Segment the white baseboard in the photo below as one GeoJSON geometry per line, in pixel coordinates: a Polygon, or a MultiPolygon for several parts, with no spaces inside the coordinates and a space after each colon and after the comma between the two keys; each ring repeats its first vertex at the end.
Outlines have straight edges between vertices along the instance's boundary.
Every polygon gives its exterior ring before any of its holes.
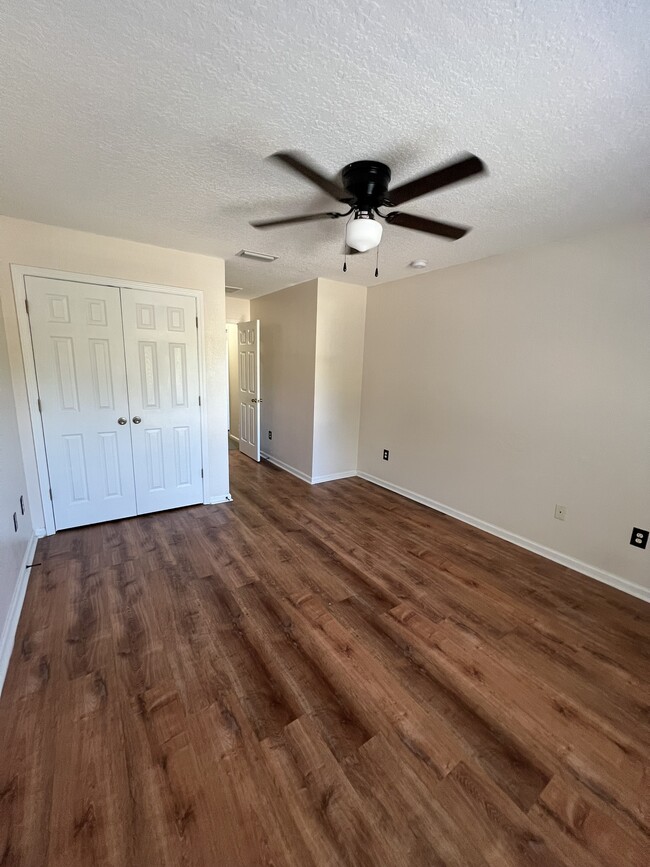
{"type": "Polygon", "coordinates": [[[219,504],[232,501],[232,497],[230,493],[214,496],[209,498],[206,504],[212,505],[219,504]]]}
{"type": "Polygon", "coordinates": [[[365,480],[455,518],[555,562],[645,601],[650,602],[650,589],[644,587],[525,538],[506,530],[459,511],[427,497],[364,472],[358,471],[357,475],[365,480]]]}
{"type": "Polygon", "coordinates": [[[342,472],[311,477],[311,484],[318,484],[330,481],[353,477],[357,476],[357,470],[348,470],[342,472]]]}
{"type": "Polygon", "coordinates": [[[270,463],[286,471],[300,479],[312,485],[335,480],[357,476],[357,470],[348,470],[338,473],[315,476],[310,476],[305,473],[267,453],[261,451],[261,456],[270,463]]]}
{"type": "Polygon", "coordinates": [[[4,684],[14,644],[16,632],[27,588],[30,572],[26,565],[32,562],[38,539],[34,532],[29,541],[20,567],[11,601],[0,639],[0,695],[4,684]]]}
{"type": "Polygon", "coordinates": [[[288,464],[265,452],[261,452],[261,456],[270,463],[286,471],[300,479],[310,484],[312,483],[311,476],[304,473],[288,464]]]}
{"type": "Polygon", "coordinates": [[[228,436],[228,438],[237,443],[239,443],[239,437],[233,434],[229,433],[228,436]]]}

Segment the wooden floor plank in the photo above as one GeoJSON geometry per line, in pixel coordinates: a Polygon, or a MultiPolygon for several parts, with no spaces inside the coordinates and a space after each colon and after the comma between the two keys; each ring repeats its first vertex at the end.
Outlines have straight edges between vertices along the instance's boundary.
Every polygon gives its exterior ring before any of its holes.
{"type": "Polygon", "coordinates": [[[650,688],[650,619],[647,605],[487,534],[353,477],[313,487],[269,465],[231,454],[233,503],[195,507],[63,532],[40,541],[0,706],[0,864],[28,867],[178,867],[360,867],[366,865],[393,867],[638,867],[650,863],[650,688]]]}
{"type": "Polygon", "coordinates": [[[643,867],[650,861],[650,844],[644,832],[634,823],[618,814],[614,815],[609,805],[574,780],[559,774],[553,778],[529,813],[536,827],[545,831],[551,847],[569,853],[569,864],[590,867],[596,863],[605,867],[610,864],[614,852],[619,863],[632,867],[643,867]]]}

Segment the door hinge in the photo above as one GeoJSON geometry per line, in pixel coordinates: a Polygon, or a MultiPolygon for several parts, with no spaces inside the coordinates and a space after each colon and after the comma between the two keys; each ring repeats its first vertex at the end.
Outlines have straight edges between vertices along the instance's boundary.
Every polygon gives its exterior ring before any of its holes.
{"type": "Polygon", "coordinates": [[[202,467],[201,472],[201,478],[205,477],[204,476],[204,472],[202,467]]]}
{"type": "Polygon", "coordinates": [[[42,413],[42,408],[41,399],[39,398],[37,398],[37,404],[39,413],[43,414],[42,413]]]}
{"type": "Polygon", "coordinates": [[[201,397],[199,394],[198,399],[198,405],[201,406],[201,397]]]}
{"type": "Polygon", "coordinates": [[[49,487],[49,497],[51,501],[53,500],[52,491],[51,487],[50,489],[49,487]]]}
{"type": "Polygon", "coordinates": [[[29,304],[27,298],[25,298],[25,307],[27,315],[29,316],[29,304]]]}

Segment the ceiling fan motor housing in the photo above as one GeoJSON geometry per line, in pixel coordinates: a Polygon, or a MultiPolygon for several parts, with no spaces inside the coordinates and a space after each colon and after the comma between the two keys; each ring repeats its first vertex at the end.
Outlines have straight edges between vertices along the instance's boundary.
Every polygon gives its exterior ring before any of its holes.
{"type": "Polygon", "coordinates": [[[381,162],[365,160],[351,163],[345,166],[342,172],[343,184],[354,200],[354,207],[362,211],[370,211],[382,206],[387,199],[387,194],[391,176],[390,168],[381,162]]]}

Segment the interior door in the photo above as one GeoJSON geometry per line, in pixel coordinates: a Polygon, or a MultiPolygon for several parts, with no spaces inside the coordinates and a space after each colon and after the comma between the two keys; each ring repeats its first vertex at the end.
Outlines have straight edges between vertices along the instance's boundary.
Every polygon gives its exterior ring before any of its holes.
{"type": "Polygon", "coordinates": [[[197,319],[196,300],[188,296],[123,288],[121,292],[124,339],[129,394],[130,418],[138,515],[203,502],[197,319]]]}
{"type": "Polygon", "coordinates": [[[30,322],[56,529],[62,529],[127,517],[136,513],[136,506],[120,301],[120,290],[114,287],[27,276],[26,285],[30,322]]]}
{"type": "Polygon", "coordinates": [[[260,405],[262,401],[260,395],[260,320],[238,323],[238,362],[240,421],[239,451],[259,462],[260,458],[260,405]]]}

